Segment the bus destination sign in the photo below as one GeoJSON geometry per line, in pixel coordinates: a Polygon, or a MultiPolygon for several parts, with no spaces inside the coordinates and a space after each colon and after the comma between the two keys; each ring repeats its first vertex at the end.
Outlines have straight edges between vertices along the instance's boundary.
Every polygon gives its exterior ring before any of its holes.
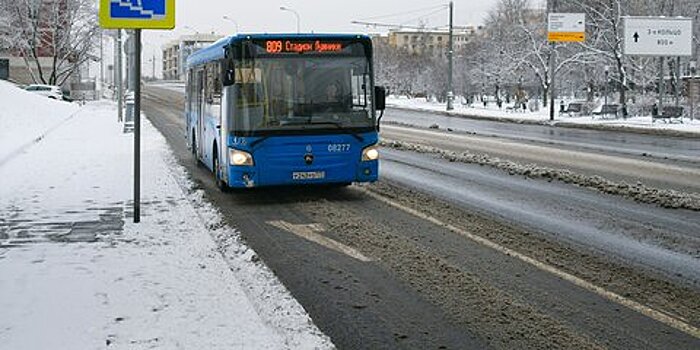
{"type": "Polygon", "coordinates": [[[344,48],[342,43],[338,42],[324,42],[319,40],[313,41],[276,40],[268,40],[265,45],[265,49],[268,54],[273,54],[296,53],[300,54],[309,53],[341,53],[344,48]]]}

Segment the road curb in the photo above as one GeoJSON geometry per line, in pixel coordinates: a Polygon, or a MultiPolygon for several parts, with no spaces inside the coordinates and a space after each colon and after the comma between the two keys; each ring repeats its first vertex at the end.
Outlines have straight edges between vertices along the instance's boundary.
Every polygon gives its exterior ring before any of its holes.
{"type": "Polygon", "coordinates": [[[685,138],[700,138],[700,133],[685,131],[658,129],[652,129],[627,126],[599,125],[573,123],[564,121],[541,121],[482,116],[444,111],[438,111],[425,108],[395,106],[388,104],[387,107],[391,109],[406,111],[418,112],[433,113],[445,116],[454,117],[465,119],[488,121],[515,124],[533,125],[544,126],[578,129],[602,131],[619,132],[631,133],[647,135],[666,136],[685,138]]]}

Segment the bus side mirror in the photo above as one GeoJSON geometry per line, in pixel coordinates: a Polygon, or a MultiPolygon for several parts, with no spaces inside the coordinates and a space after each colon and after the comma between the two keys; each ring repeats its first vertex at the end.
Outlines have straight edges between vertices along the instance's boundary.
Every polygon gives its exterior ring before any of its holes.
{"type": "Polygon", "coordinates": [[[375,92],[374,90],[375,100],[375,106],[376,110],[382,111],[386,109],[386,91],[385,87],[381,86],[375,86],[375,92]]]}
{"type": "Polygon", "coordinates": [[[225,86],[230,86],[235,84],[235,77],[234,70],[233,66],[229,67],[225,67],[222,71],[222,85],[225,86]]]}

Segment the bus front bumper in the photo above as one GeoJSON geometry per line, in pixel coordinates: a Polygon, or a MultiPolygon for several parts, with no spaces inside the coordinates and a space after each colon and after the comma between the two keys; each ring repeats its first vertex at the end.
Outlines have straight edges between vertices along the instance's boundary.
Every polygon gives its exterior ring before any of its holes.
{"type": "Polygon", "coordinates": [[[379,170],[379,161],[374,161],[368,161],[358,162],[354,168],[346,166],[340,167],[326,166],[289,169],[277,169],[273,171],[262,172],[255,166],[247,167],[233,166],[229,166],[228,183],[231,188],[248,188],[272,186],[284,186],[309,185],[360,183],[375,182],[378,180],[379,170]]]}

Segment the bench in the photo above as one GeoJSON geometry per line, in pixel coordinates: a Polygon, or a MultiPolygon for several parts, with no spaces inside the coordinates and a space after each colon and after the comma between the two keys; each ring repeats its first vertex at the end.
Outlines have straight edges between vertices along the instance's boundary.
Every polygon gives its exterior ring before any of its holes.
{"type": "Polygon", "coordinates": [[[661,119],[665,122],[680,121],[678,122],[683,123],[682,119],[684,112],[684,108],[679,106],[664,106],[661,115],[652,116],[652,123],[654,123],[657,119],[661,119]]]}
{"type": "Polygon", "coordinates": [[[613,115],[616,119],[620,110],[620,105],[616,104],[608,104],[602,106],[600,111],[596,112],[593,113],[594,116],[602,116],[613,115]]]}
{"type": "Polygon", "coordinates": [[[566,107],[568,108],[560,113],[563,114],[568,114],[570,117],[574,115],[579,115],[582,113],[583,109],[583,104],[581,103],[571,103],[566,107]]]}

